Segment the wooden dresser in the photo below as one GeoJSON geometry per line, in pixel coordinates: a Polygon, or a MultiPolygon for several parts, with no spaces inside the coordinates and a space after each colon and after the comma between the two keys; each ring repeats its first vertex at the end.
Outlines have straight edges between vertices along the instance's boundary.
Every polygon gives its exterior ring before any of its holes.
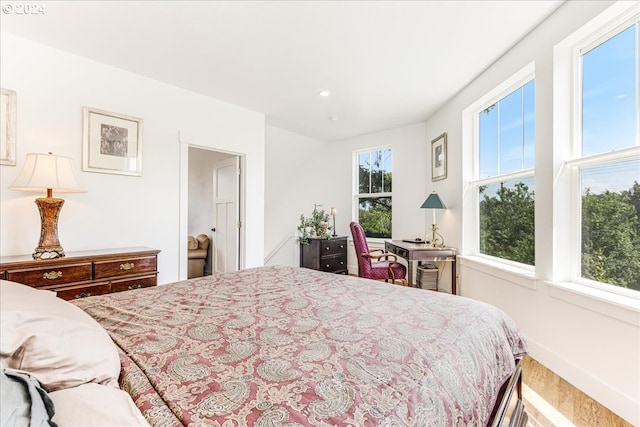
{"type": "Polygon", "coordinates": [[[115,249],[69,252],[66,257],[48,260],[34,260],[31,255],[24,255],[0,257],[0,278],[28,285],[36,288],[56,291],[58,297],[67,300],[157,285],[157,254],[161,251],[145,247],[115,249]]]}
{"type": "Polygon", "coordinates": [[[342,274],[348,274],[347,261],[347,236],[340,236],[333,238],[327,239],[309,238],[309,244],[300,244],[300,266],[321,271],[342,274]]]}

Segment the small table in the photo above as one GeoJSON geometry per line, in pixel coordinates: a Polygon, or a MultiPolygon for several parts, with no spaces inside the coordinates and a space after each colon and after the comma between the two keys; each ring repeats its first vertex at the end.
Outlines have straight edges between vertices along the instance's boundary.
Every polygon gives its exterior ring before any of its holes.
{"type": "Polygon", "coordinates": [[[410,243],[399,240],[385,240],[385,252],[391,253],[405,259],[408,264],[408,281],[410,286],[414,286],[413,279],[413,275],[414,263],[418,261],[418,265],[425,261],[446,261],[451,262],[451,291],[453,295],[457,294],[456,277],[456,249],[451,247],[433,247],[429,244],[423,243],[410,243]]]}

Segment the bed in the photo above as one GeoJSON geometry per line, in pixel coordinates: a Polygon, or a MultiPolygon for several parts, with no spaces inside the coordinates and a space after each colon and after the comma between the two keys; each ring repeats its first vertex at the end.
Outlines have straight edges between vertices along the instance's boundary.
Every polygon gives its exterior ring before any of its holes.
{"type": "MultiPolygon", "coordinates": [[[[126,392],[142,417],[151,426],[446,426],[525,425],[526,417],[519,396],[520,373],[519,360],[527,351],[526,342],[511,318],[493,306],[461,297],[295,267],[269,266],[177,282],[167,285],[86,298],[69,303],[53,298],[91,316],[109,336],[118,359],[117,374],[110,362],[110,375],[92,372],[71,384],[56,385],[51,394],[91,384],[126,392]]],[[[20,319],[9,322],[3,317],[3,328],[19,327],[20,319]]],[[[108,354],[112,363],[113,350],[96,352],[108,354]]]]}

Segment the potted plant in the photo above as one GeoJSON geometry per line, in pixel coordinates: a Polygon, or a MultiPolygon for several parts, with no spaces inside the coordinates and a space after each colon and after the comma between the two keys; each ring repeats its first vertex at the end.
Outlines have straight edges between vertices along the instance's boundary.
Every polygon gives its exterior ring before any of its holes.
{"type": "Polygon", "coordinates": [[[314,208],[311,217],[307,218],[302,213],[300,217],[300,223],[297,228],[299,233],[298,240],[300,244],[309,244],[309,238],[324,238],[329,239],[331,235],[330,233],[332,228],[329,224],[329,216],[323,209],[319,209],[320,205],[314,204],[314,208]]]}

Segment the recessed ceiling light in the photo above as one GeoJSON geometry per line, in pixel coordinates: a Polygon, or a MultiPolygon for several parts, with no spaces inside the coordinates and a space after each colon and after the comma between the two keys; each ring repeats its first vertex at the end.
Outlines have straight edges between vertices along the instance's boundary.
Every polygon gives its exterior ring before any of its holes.
{"type": "Polygon", "coordinates": [[[329,120],[334,121],[336,121],[340,118],[336,116],[331,116],[330,115],[329,120]]]}
{"type": "Polygon", "coordinates": [[[327,90],[323,90],[319,92],[318,91],[318,95],[322,97],[328,97],[330,94],[331,93],[327,90]]]}

